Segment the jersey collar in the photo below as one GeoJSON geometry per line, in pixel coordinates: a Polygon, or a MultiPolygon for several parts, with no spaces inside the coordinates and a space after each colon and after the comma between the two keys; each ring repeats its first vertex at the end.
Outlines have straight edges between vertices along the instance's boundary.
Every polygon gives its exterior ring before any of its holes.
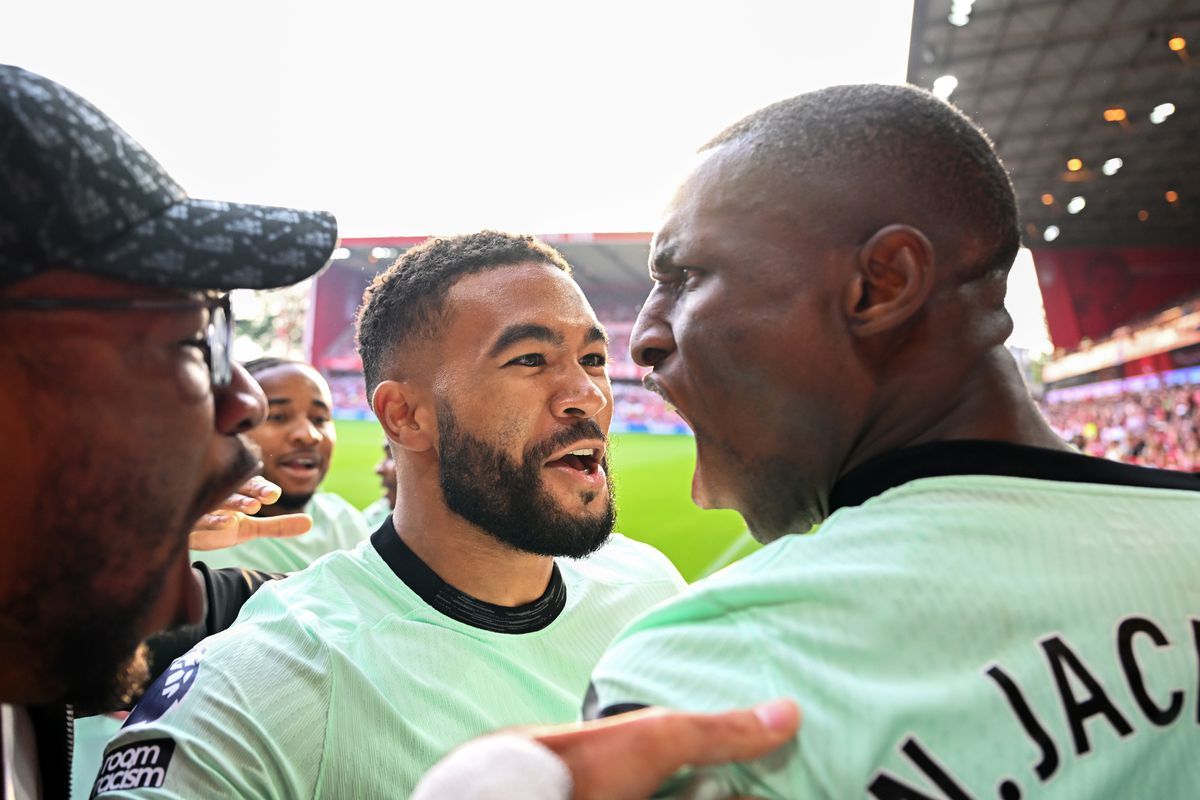
{"type": "Polygon", "coordinates": [[[894,451],[869,460],[850,471],[835,483],[830,495],[830,514],[842,507],[859,505],[889,489],[920,478],[960,475],[988,475],[1125,486],[1200,491],[1200,475],[1136,466],[1070,452],[995,441],[959,440],[934,442],[894,451]]]}
{"type": "Polygon", "coordinates": [[[440,613],[466,625],[496,633],[521,634],[534,632],[549,626],[559,615],[566,606],[566,588],[557,564],[553,566],[551,578],[545,592],[537,599],[528,604],[515,607],[499,606],[474,598],[445,582],[408,547],[395,531],[392,520],[389,515],[370,539],[375,550],[398,578],[425,602],[440,613]]]}

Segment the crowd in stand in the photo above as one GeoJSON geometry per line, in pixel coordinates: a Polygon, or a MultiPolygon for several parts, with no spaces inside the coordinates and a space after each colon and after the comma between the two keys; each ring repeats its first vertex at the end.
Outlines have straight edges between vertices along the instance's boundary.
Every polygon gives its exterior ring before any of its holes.
{"type": "Polygon", "coordinates": [[[1066,440],[1085,453],[1133,464],[1200,473],[1200,384],[1191,383],[1068,400],[1050,401],[1043,404],[1043,410],[1052,427],[1066,440]]]}

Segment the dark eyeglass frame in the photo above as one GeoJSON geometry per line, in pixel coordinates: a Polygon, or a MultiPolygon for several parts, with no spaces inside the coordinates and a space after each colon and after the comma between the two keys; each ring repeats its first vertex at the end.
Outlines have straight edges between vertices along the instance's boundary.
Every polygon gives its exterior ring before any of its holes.
{"type": "Polygon", "coordinates": [[[209,313],[202,349],[208,366],[213,388],[225,388],[231,384],[233,375],[232,344],[234,323],[229,293],[193,299],[123,298],[119,299],[99,298],[0,298],[0,310],[39,311],[78,310],[103,312],[192,310],[205,308],[209,313]]]}

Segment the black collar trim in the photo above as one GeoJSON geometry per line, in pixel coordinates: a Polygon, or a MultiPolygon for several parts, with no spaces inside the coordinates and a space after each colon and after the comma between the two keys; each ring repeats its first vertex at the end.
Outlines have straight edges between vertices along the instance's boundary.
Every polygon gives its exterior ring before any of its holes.
{"type": "Polygon", "coordinates": [[[889,489],[920,478],[956,475],[997,475],[1070,482],[1200,491],[1200,475],[1136,466],[1070,452],[995,441],[960,440],[928,443],[888,453],[870,460],[853,469],[836,482],[830,494],[830,514],[842,507],[859,505],[889,489]]]}
{"type": "Polygon", "coordinates": [[[549,584],[540,598],[526,605],[515,607],[499,606],[476,599],[446,583],[407,546],[395,531],[392,520],[389,516],[371,537],[372,544],[379,555],[399,579],[434,609],[447,617],[476,628],[492,632],[512,634],[530,633],[544,629],[556,620],[566,606],[566,589],[558,565],[554,564],[549,584]]]}

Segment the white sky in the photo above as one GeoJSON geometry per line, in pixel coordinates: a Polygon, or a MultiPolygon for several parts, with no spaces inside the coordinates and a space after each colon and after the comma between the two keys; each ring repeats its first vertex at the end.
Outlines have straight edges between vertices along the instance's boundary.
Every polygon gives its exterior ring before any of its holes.
{"type": "Polygon", "coordinates": [[[74,2],[7,2],[0,25],[0,59],[58,79],[94,102],[146,146],[193,196],[327,209],[337,214],[343,237],[464,232],[485,227],[547,233],[651,230],[696,147],[726,125],[762,105],[824,84],[905,80],[912,3],[901,0],[858,0],[809,2],[676,0],[439,2],[216,0],[197,4],[125,0],[74,2]]]}

